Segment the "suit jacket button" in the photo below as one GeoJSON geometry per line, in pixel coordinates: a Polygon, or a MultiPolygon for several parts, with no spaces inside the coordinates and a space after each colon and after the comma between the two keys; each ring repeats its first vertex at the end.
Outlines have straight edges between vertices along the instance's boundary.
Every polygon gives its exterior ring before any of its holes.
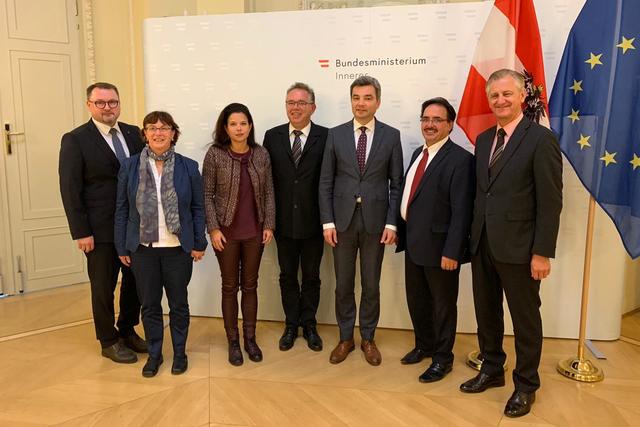
{"type": "Polygon", "coordinates": [[[297,178],[295,181],[294,179],[294,184],[297,184],[298,182],[297,178]]]}
{"type": "Polygon", "coordinates": [[[294,206],[294,209],[296,209],[298,208],[297,204],[294,204],[293,208],[294,206]]]}

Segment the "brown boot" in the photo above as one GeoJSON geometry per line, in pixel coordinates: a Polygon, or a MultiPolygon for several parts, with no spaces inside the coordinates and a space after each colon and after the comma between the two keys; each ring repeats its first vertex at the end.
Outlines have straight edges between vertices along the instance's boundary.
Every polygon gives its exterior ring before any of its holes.
{"type": "Polygon", "coordinates": [[[349,353],[355,349],[355,345],[353,339],[346,341],[340,341],[331,353],[330,358],[330,363],[335,364],[341,363],[345,360],[349,353]]]}
{"type": "Polygon", "coordinates": [[[234,366],[239,366],[243,364],[243,355],[240,346],[239,339],[233,340],[228,340],[228,359],[230,364],[234,366]]]}

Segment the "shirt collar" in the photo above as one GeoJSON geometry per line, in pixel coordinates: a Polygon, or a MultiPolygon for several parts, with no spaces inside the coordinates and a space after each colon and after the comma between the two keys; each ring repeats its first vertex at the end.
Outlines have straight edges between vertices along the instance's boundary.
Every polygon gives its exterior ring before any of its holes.
{"type": "Polygon", "coordinates": [[[513,133],[515,129],[520,122],[523,118],[523,113],[520,113],[519,116],[504,126],[502,126],[498,125],[496,131],[500,129],[501,128],[505,130],[506,136],[510,137],[513,133]]]}
{"type": "MultiPolygon", "coordinates": [[[[96,120],[92,117],[91,119],[102,135],[106,136],[110,136],[110,129],[113,128],[109,126],[96,120]]],[[[116,124],[112,127],[117,130],[119,134],[123,134],[122,133],[119,127],[118,122],[116,122],[116,124]]]]}
{"type": "Polygon", "coordinates": [[[375,127],[375,118],[363,125],[361,124],[354,118],[353,121],[354,128],[354,132],[359,131],[360,127],[365,126],[369,131],[373,131],[375,127]]]}
{"type": "Polygon", "coordinates": [[[434,152],[436,152],[448,141],[449,137],[450,136],[448,136],[443,139],[437,142],[430,146],[427,146],[427,143],[423,144],[423,148],[428,148],[428,151],[431,156],[434,152]]]}
{"type": "MultiPolygon", "coordinates": [[[[308,137],[309,135],[310,130],[311,126],[311,120],[304,128],[300,129],[300,130],[305,137],[308,137]]],[[[291,123],[289,123],[289,135],[292,135],[295,129],[291,123]]]]}

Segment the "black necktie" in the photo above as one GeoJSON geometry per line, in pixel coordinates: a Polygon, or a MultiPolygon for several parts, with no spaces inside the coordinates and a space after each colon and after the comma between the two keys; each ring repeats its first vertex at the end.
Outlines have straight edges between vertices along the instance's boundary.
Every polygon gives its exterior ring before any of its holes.
{"type": "Polygon", "coordinates": [[[301,151],[302,153],[301,144],[301,139],[300,137],[302,133],[300,130],[295,130],[293,131],[294,135],[294,139],[292,149],[292,155],[295,166],[297,167],[301,157],[301,151]]]}
{"type": "Polygon", "coordinates": [[[366,162],[366,150],[367,142],[366,127],[362,125],[359,129],[361,132],[357,142],[357,146],[356,150],[357,160],[360,172],[362,173],[364,170],[366,162]]]}
{"type": "Polygon", "coordinates": [[[497,131],[497,139],[495,148],[490,160],[489,165],[489,171],[491,175],[491,170],[497,161],[501,156],[504,150],[506,132],[502,128],[497,131]]]}

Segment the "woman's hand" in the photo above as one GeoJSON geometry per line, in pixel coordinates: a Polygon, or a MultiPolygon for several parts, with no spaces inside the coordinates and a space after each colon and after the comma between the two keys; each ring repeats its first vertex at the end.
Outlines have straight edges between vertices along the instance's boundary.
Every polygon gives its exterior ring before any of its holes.
{"type": "Polygon", "coordinates": [[[214,229],[210,234],[211,241],[214,248],[215,249],[219,251],[223,251],[224,249],[224,244],[226,243],[226,239],[223,234],[219,229],[214,229]]]}
{"type": "Polygon", "coordinates": [[[201,251],[193,250],[191,252],[191,257],[192,257],[194,262],[198,262],[199,261],[204,257],[205,251],[201,251]]]}
{"type": "Polygon", "coordinates": [[[121,263],[128,267],[130,267],[131,262],[130,257],[131,256],[119,256],[121,263]]]}
{"type": "Polygon", "coordinates": [[[265,245],[269,243],[272,240],[273,236],[273,231],[270,229],[264,229],[263,232],[263,236],[262,243],[265,245]]]}

